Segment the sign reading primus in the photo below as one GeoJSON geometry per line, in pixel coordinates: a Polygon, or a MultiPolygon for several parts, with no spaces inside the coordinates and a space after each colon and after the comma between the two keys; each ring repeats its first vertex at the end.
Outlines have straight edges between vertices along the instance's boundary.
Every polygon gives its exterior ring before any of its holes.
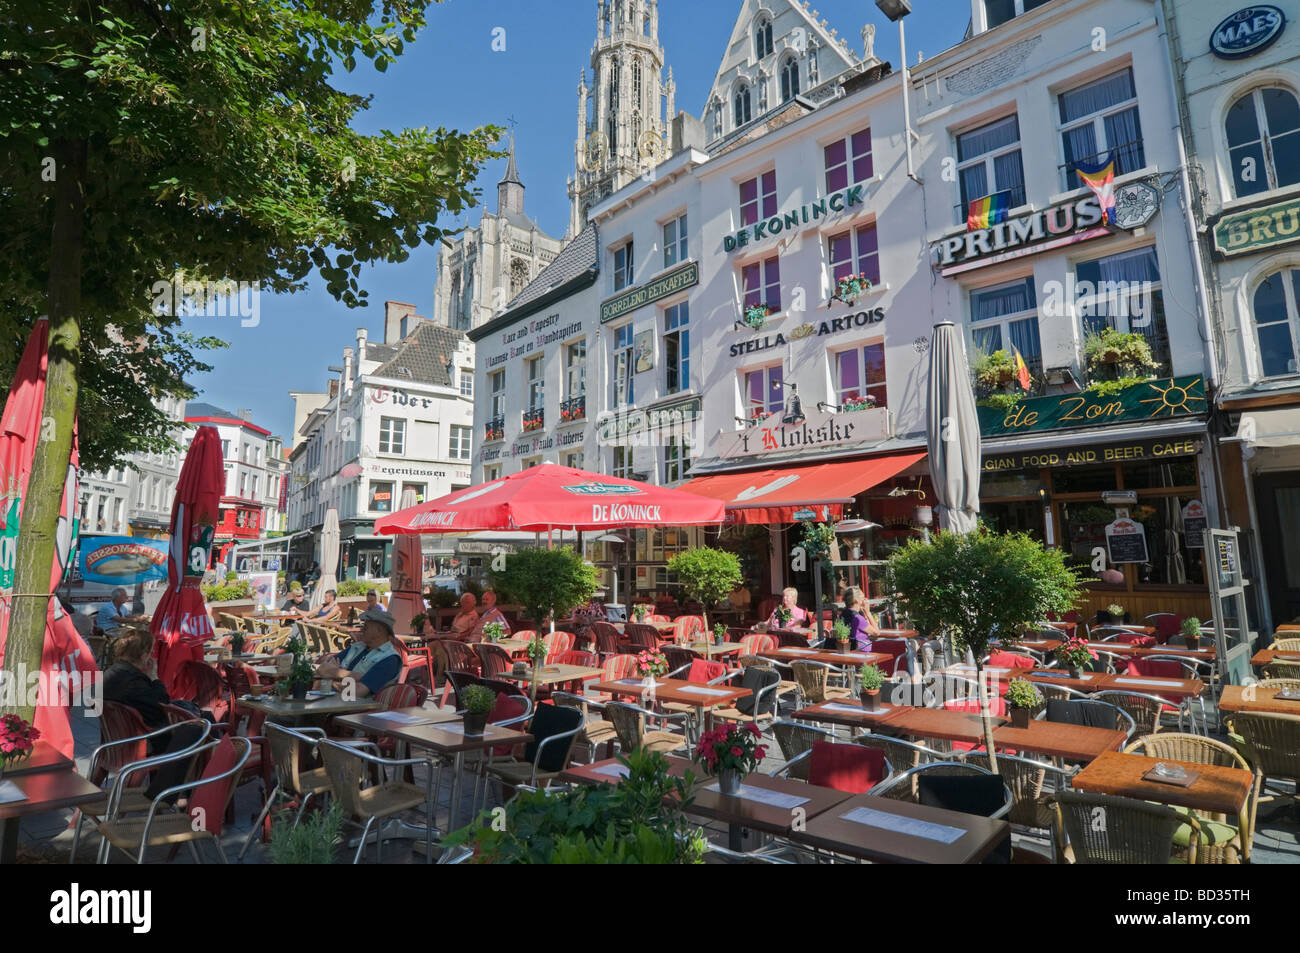
{"type": "Polygon", "coordinates": [[[774,237],[786,230],[797,230],[802,226],[814,223],[819,219],[829,217],[831,213],[839,213],[863,203],[865,185],[854,185],[823,198],[743,228],[731,235],[723,236],[724,251],[731,252],[770,237],[774,237]]]}
{"type": "Polygon", "coordinates": [[[699,280],[698,264],[692,261],[654,279],[646,284],[625,290],[616,296],[601,303],[600,312],[600,321],[604,323],[649,303],[697,284],[699,280]]]}

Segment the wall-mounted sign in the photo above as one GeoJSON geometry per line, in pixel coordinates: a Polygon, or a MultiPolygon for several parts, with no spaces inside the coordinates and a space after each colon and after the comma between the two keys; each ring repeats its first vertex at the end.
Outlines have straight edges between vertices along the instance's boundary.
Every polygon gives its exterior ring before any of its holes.
{"type": "MultiPolygon", "coordinates": [[[[771,333],[729,345],[729,356],[738,357],[784,345],[790,340],[800,340],[808,337],[828,335],[857,328],[868,327],[882,322],[885,318],[885,311],[882,307],[823,320],[817,323],[801,323],[781,332],[771,333]]],[[[742,322],[735,322],[734,329],[749,332],[749,327],[742,322]]]]}
{"type": "Polygon", "coordinates": [[[698,262],[690,261],[662,275],[643,285],[622,291],[616,296],[601,303],[600,310],[600,321],[604,323],[652,302],[697,284],[699,280],[698,262]]]}
{"type": "Polygon", "coordinates": [[[701,413],[701,399],[696,397],[642,410],[629,410],[618,413],[604,413],[597,420],[598,441],[603,445],[623,445],[644,442],[659,443],[663,437],[686,435],[701,413]]]}
{"type": "Polygon", "coordinates": [[[646,330],[636,333],[634,340],[634,366],[636,374],[652,370],[655,366],[654,331],[646,330]]]}
{"type": "Polygon", "coordinates": [[[1118,519],[1104,527],[1109,560],[1111,564],[1130,563],[1145,563],[1149,561],[1145,529],[1141,523],[1128,519],[1118,519]]]}
{"type": "Polygon", "coordinates": [[[858,184],[836,192],[828,196],[745,227],[730,235],[724,236],[723,245],[725,251],[732,252],[770,237],[774,237],[787,230],[794,231],[808,225],[815,225],[817,221],[845,211],[864,202],[865,185],[858,184]]]}
{"type": "Polygon", "coordinates": [[[1091,392],[1025,399],[1009,410],[985,407],[978,407],[981,434],[986,437],[1029,433],[1196,415],[1207,411],[1204,383],[1199,375],[1147,381],[1129,387],[1117,394],[1103,397],[1091,392]]]}
{"type": "Polygon", "coordinates": [[[1216,250],[1225,257],[1255,252],[1274,246],[1300,242],[1300,199],[1292,199],[1274,204],[1224,215],[1215,223],[1213,231],[1216,250]]]}
{"type": "Polygon", "coordinates": [[[83,538],[79,541],[78,565],[81,578],[89,582],[127,586],[150,580],[164,580],[168,578],[168,554],[169,544],[167,540],[146,540],[129,537],[105,537],[83,538]]]}
{"type": "Polygon", "coordinates": [[[411,394],[400,389],[381,386],[369,388],[369,396],[372,403],[380,405],[390,404],[394,406],[429,408],[432,404],[434,399],[411,394]]]}
{"type": "Polygon", "coordinates": [[[772,416],[762,423],[735,432],[725,433],[718,437],[717,456],[723,459],[798,450],[812,450],[856,444],[874,444],[889,438],[889,411],[885,408],[874,408],[838,414],[805,408],[805,419],[799,424],[782,424],[779,416],[772,416]]]}
{"type": "MultiPolygon", "coordinates": [[[[1102,223],[1102,211],[1096,195],[1088,194],[1072,201],[1010,218],[990,226],[952,235],[930,245],[935,265],[948,276],[1112,234],[1113,230],[1102,223]]],[[[1115,189],[1116,227],[1134,229],[1147,223],[1159,208],[1159,192],[1144,183],[1136,182],[1115,189]]]]}
{"type": "Polygon", "coordinates": [[[582,332],[584,324],[576,320],[560,327],[561,315],[558,313],[532,320],[526,324],[513,327],[501,334],[501,342],[507,349],[484,359],[486,369],[490,370],[500,367],[510,360],[543,349],[549,344],[570,338],[582,332]]]}
{"type": "Polygon", "coordinates": [[[1277,40],[1286,25],[1286,19],[1282,10],[1273,5],[1253,5],[1238,11],[1219,23],[1210,38],[1210,49],[1217,56],[1224,59],[1239,59],[1254,55],[1264,50],[1277,40]]]}
{"type": "Polygon", "coordinates": [[[1013,453],[994,453],[984,457],[981,468],[986,472],[1093,465],[1121,462],[1157,461],[1174,457],[1194,455],[1201,449],[1201,442],[1190,438],[1184,438],[1127,444],[1101,445],[1059,450],[1036,450],[1013,453]]]}
{"type": "Polygon", "coordinates": [[[1185,534],[1187,547],[1200,549],[1204,548],[1204,535],[1208,525],[1206,509],[1200,500],[1192,500],[1182,509],[1183,529],[1185,534]]]}

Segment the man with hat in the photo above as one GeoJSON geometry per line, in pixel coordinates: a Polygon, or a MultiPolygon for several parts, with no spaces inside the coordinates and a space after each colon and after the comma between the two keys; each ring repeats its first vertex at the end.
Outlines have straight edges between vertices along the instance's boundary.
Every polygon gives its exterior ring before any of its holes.
{"type": "Polygon", "coordinates": [[[351,645],[336,662],[327,662],[318,668],[317,675],[323,678],[347,680],[352,679],[355,683],[357,697],[362,698],[374,696],[385,686],[397,679],[401,670],[402,660],[393,643],[395,624],[394,617],[382,608],[377,607],[363,612],[359,617],[362,627],[358,640],[351,645]]]}

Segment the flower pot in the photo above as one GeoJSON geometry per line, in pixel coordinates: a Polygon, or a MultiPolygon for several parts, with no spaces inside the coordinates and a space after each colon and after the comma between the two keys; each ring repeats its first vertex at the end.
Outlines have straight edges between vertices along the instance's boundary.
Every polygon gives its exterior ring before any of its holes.
{"type": "Polygon", "coordinates": [[[878,711],[880,703],[880,689],[862,690],[860,696],[863,709],[867,711],[878,711]]]}
{"type": "Polygon", "coordinates": [[[1083,673],[1081,666],[1073,665],[1068,666],[1069,673],[1071,678],[1077,679],[1081,678],[1083,673]]]}
{"type": "Polygon", "coordinates": [[[304,700],[309,687],[307,683],[292,684],[291,691],[291,697],[295,700],[304,700]]]}
{"type": "Polygon", "coordinates": [[[1025,729],[1029,728],[1030,716],[1030,710],[1026,708],[1009,708],[1009,715],[1012,727],[1016,728],[1025,729]]]}
{"type": "Polygon", "coordinates": [[[466,712],[463,716],[464,734],[477,736],[484,734],[488,716],[488,712],[477,712],[479,713],[466,712]]]}
{"type": "Polygon", "coordinates": [[[1200,636],[1185,635],[1184,638],[1185,644],[1188,649],[1195,651],[1199,649],[1200,643],[1200,636]]]}
{"type": "Polygon", "coordinates": [[[718,778],[720,793],[727,796],[737,796],[741,787],[742,775],[740,771],[733,769],[723,769],[718,773],[718,778]]]}
{"type": "Polygon", "coordinates": [[[848,641],[842,641],[838,643],[838,650],[841,652],[846,653],[850,652],[852,643],[848,641]]]}

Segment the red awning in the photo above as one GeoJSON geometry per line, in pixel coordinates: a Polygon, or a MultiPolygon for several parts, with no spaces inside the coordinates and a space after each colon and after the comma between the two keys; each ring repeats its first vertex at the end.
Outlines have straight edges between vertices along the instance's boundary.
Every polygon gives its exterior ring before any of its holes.
{"type": "Polygon", "coordinates": [[[789,523],[808,518],[828,522],[842,518],[843,504],[850,502],[859,494],[891,478],[925,457],[925,452],[912,452],[839,462],[798,466],[697,477],[682,485],[679,489],[721,500],[726,504],[728,522],[745,524],[760,523],[789,523]]]}

